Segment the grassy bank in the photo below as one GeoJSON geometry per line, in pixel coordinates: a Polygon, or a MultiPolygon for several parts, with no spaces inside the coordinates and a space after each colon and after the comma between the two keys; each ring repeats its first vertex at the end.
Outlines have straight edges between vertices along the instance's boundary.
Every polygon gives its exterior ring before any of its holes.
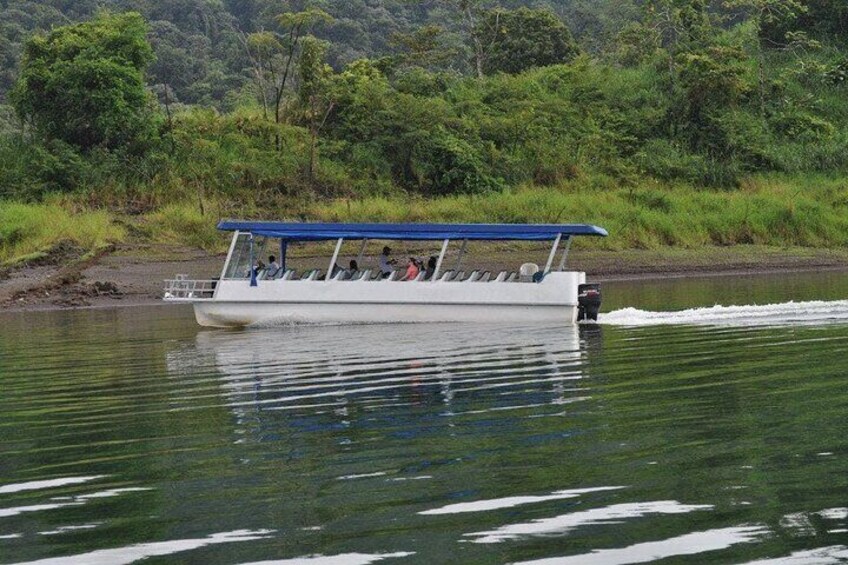
{"type": "Polygon", "coordinates": [[[68,243],[85,251],[91,251],[109,243],[121,241],[126,238],[126,231],[120,225],[116,224],[111,214],[101,210],[70,210],[66,204],[57,202],[40,204],[24,204],[12,202],[2,202],[0,206],[0,265],[7,265],[42,259],[61,243],[68,243]]]}
{"type": "Polygon", "coordinates": [[[482,195],[450,196],[428,199],[404,196],[339,199],[316,203],[263,195],[260,200],[246,193],[233,200],[200,200],[171,202],[143,215],[126,216],[123,212],[86,209],[70,197],[41,204],[2,203],[0,209],[0,261],[8,262],[37,256],[64,240],[86,249],[109,243],[129,241],[182,245],[217,252],[225,250],[227,239],[214,229],[218,220],[225,217],[353,222],[410,222],[593,223],[607,228],[611,237],[583,243],[588,247],[612,251],[689,249],[741,245],[828,249],[848,248],[848,179],[823,177],[797,178],[766,176],[747,178],[740,190],[728,191],[666,185],[650,181],[630,188],[602,189],[570,182],[555,188],[528,187],[482,195]]]}
{"type": "Polygon", "coordinates": [[[696,248],[711,245],[722,246],[742,244],[836,248],[848,245],[848,179],[819,178],[789,179],[774,177],[759,177],[746,180],[741,190],[729,191],[697,189],[649,182],[636,187],[601,191],[567,185],[558,190],[529,188],[480,196],[454,196],[435,199],[404,199],[372,198],[361,200],[341,200],[312,207],[308,216],[326,221],[469,222],[497,222],[512,223],[567,222],[592,223],[606,227],[611,236],[599,244],[606,249],[656,249],[664,247],[696,248]]]}

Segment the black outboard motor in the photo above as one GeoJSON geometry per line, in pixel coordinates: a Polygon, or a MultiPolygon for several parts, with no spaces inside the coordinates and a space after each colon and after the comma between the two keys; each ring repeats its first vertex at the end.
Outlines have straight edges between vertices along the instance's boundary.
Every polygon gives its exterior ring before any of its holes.
{"type": "Polygon", "coordinates": [[[598,314],[601,304],[601,297],[600,284],[582,284],[578,286],[578,321],[588,320],[597,321],[598,314]]]}

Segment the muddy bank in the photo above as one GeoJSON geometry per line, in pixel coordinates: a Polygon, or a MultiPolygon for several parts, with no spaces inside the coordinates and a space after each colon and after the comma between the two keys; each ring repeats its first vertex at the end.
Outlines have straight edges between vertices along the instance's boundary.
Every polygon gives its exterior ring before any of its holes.
{"type": "Polygon", "coordinates": [[[89,257],[81,255],[59,261],[20,266],[6,271],[0,282],[0,307],[6,310],[32,310],[130,305],[145,305],[161,303],[163,281],[181,272],[199,278],[209,278],[218,275],[224,258],[193,249],[177,247],[137,245],[133,246],[119,246],[102,250],[89,257]]]}
{"type": "MultiPolygon", "coordinates": [[[[179,273],[194,278],[211,278],[219,275],[225,257],[189,248],[161,245],[125,245],[100,250],[86,255],[79,249],[60,248],[36,262],[0,272],[0,305],[5,311],[162,304],[163,281],[179,273]]],[[[815,270],[848,270],[848,250],[829,250],[798,248],[785,249],[743,246],[725,248],[607,251],[575,248],[569,256],[569,267],[587,272],[591,280],[601,281],[699,276],[727,276],[815,270]]],[[[481,248],[466,261],[466,265],[493,271],[514,270],[528,259],[528,251],[508,248],[489,249],[481,248]]],[[[310,254],[302,250],[295,250],[289,264],[299,270],[315,268],[327,269],[326,253],[310,254]]],[[[428,250],[396,247],[393,254],[401,261],[409,253],[425,256],[428,250]]],[[[540,249],[529,260],[544,263],[546,253],[540,249]]],[[[368,257],[363,267],[374,268],[375,257],[368,257]]],[[[449,257],[446,267],[452,266],[449,257]]]]}

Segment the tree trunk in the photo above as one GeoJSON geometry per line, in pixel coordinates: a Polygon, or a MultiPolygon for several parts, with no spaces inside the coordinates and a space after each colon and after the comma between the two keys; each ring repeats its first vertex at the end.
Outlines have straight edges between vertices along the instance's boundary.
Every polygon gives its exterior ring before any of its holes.
{"type": "MultiPolygon", "coordinates": [[[[292,29],[290,46],[286,63],[280,82],[277,89],[275,104],[275,123],[279,126],[281,119],[280,108],[285,87],[290,71],[300,37],[302,25],[297,25],[292,29]]],[[[275,147],[277,151],[281,151],[281,140],[278,128],[275,134],[275,147]]]]}
{"type": "Polygon", "coordinates": [[[168,83],[164,83],[164,91],[165,105],[167,120],[170,145],[170,156],[174,156],[176,149],[173,133],[173,122],[170,104],[169,87],[168,83]]]}
{"type": "Polygon", "coordinates": [[[467,2],[465,5],[465,16],[471,38],[474,45],[476,74],[478,79],[482,79],[484,75],[483,68],[484,53],[482,45],[475,26],[474,16],[472,11],[471,2],[467,2]]]}
{"type": "Polygon", "coordinates": [[[317,155],[316,146],[318,138],[318,124],[315,123],[315,97],[313,96],[311,101],[312,111],[309,120],[309,167],[306,172],[306,179],[309,184],[309,188],[312,189],[315,176],[315,162],[318,157],[317,155]]]}

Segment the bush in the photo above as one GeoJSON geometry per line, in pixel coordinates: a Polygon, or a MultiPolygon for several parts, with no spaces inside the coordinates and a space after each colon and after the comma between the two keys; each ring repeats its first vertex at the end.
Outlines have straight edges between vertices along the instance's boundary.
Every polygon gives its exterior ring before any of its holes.
{"type": "Polygon", "coordinates": [[[445,194],[454,193],[469,194],[489,192],[504,188],[502,181],[487,174],[486,169],[479,155],[469,143],[449,133],[443,129],[437,129],[427,141],[416,147],[414,157],[418,170],[422,189],[429,194],[445,194]]]}

